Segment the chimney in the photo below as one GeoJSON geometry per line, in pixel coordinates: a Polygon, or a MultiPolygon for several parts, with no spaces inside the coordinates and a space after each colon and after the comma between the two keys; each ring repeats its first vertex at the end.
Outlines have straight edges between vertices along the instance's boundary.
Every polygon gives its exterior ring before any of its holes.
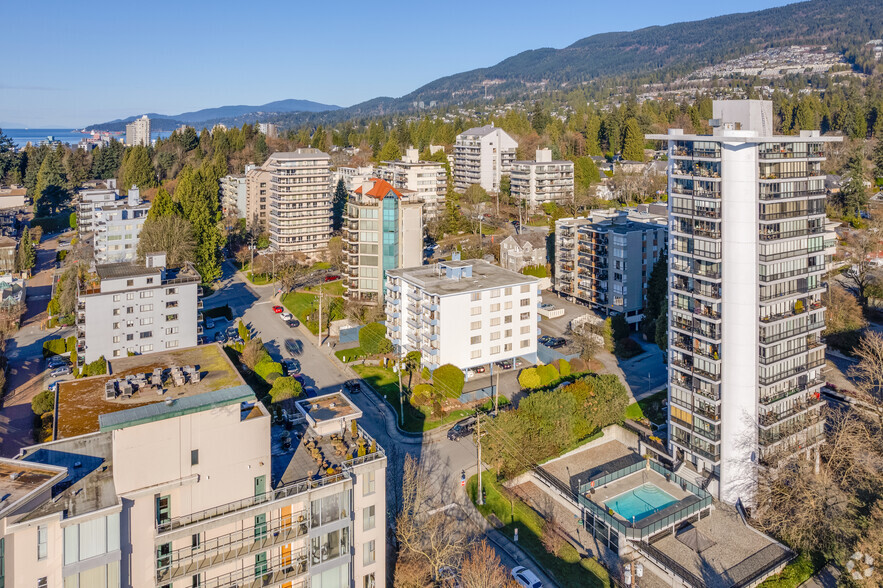
{"type": "Polygon", "coordinates": [[[536,149],[536,162],[548,163],[552,161],[552,153],[550,149],[536,149]]]}
{"type": "Polygon", "coordinates": [[[403,161],[409,163],[417,163],[419,160],[419,153],[418,149],[414,148],[407,149],[403,158],[403,161]]]}
{"type": "Polygon", "coordinates": [[[111,178],[113,179],[109,179],[105,180],[105,184],[107,188],[108,189],[113,190],[117,190],[117,186],[116,179],[111,178]]]}
{"type": "Polygon", "coordinates": [[[140,190],[136,185],[132,185],[128,192],[128,206],[133,207],[139,204],[141,200],[140,195],[140,190]]]}

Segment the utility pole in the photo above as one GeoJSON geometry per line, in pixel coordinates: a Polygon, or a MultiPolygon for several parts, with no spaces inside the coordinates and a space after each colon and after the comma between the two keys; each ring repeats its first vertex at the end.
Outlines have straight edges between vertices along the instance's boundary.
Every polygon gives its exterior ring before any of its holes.
{"type": "Polygon", "coordinates": [[[251,261],[249,266],[249,270],[252,272],[252,276],[254,276],[253,262],[254,258],[254,252],[255,248],[254,243],[254,238],[253,233],[251,236],[250,234],[251,244],[250,242],[251,261]]]}
{"type": "Polygon", "coordinates": [[[477,446],[477,471],[478,473],[477,477],[478,481],[477,484],[477,502],[480,506],[484,504],[482,489],[481,466],[481,443],[480,420],[480,413],[477,409],[476,414],[476,424],[477,446]]]}
{"type": "Polygon", "coordinates": [[[403,345],[399,344],[399,363],[397,372],[398,372],[399,395],[400,403],[400,426],[404,427],[403,391],[402,386],[401,375],[403,363],[404,352],[403,345]]]}
{"type": "Polygon", "coordinates": [[[318,338],[320,349],[322,344],[322,301],[323,297],[322,296],[323,290],[320,285],[319,294],[319,306],[318,329],[318,338]]]}
{"type": "Polygon", "coordinates": [[[499,383],[499,371],[496,377],[496,384],[494,387],[494,414],[496,415],[498,411],[499,383]]]}

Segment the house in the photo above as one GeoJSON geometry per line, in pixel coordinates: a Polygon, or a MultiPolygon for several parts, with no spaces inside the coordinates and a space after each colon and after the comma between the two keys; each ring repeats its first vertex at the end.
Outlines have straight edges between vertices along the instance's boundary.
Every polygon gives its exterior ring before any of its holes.
{"type": "Polygon", "coordinates": [[[528,266],[547,265],[546,235],[542,233],[531,232],[509,236],[500,243],[500,265],[507,269],[518,272],[528,266]]]}

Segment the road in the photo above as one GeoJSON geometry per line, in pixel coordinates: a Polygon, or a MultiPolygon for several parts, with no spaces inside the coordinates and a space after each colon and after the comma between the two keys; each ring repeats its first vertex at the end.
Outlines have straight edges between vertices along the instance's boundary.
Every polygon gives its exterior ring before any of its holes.
{"type": "MultiPolygon", "coordinates": [[[[293,357],[299,360],[306,384],[316,387],[320,394],[342,391],[343,382],[356,376],[333,357],[330,347],[319,347],[317,338],[304,327],[291,328],[271,309],[279,300],[274,295],[273,286],[253,286],[237,273],[232,263],[225,262],[221,288],[213,295],[204,299],[204,310],[226,304],[230,305],[234,318],[240,317],[256,336],[261,337],[272,357],[277,360],[293,357]],[[292,354],[284,347],[287,338],[301,342],[299,354],[292,354]]],[[[476,472],[476,447],[468,437],[453,442],[447,439],[444,429],[436,431],[419,438],[405,438],[394,430],[384,418],[393,418],[394,413],[388,408],[382,408],[382,400],[367,390],[361,394],[347,394],[363,413],[359,424],[386,449],[389,459],[387,476],[388,482],[388,504],[392,505],[395,498],[393,493],[401,476],[401,467],[406,454],[430,464],[433,472],[433,484],[438,488],[441,503],[460,505],[447,511],[462,520],[465,529],[476,532],[475,523],[469,519],[466,494],[460,483],[461,472],[465,471],[468,478],[476,472]]],[[[519,565],[537,568],[523,558],[516,559],[498,545],[494,545],[502,562],[510,568],[519,565]]],[[[223,321],[205,334],[210,338],[217,332],[230,325],[223,321]]]]}

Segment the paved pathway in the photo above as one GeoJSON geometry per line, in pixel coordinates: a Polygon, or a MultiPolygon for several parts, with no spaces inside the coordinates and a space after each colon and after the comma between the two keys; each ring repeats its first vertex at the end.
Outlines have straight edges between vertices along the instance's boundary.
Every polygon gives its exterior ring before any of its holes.
{"type": "Polygon", "coordinates": [[[833,566],[829,564],[816,575],[811,578],[800,585],[799,588],[836,588],[840,574],[833,566]]]}

